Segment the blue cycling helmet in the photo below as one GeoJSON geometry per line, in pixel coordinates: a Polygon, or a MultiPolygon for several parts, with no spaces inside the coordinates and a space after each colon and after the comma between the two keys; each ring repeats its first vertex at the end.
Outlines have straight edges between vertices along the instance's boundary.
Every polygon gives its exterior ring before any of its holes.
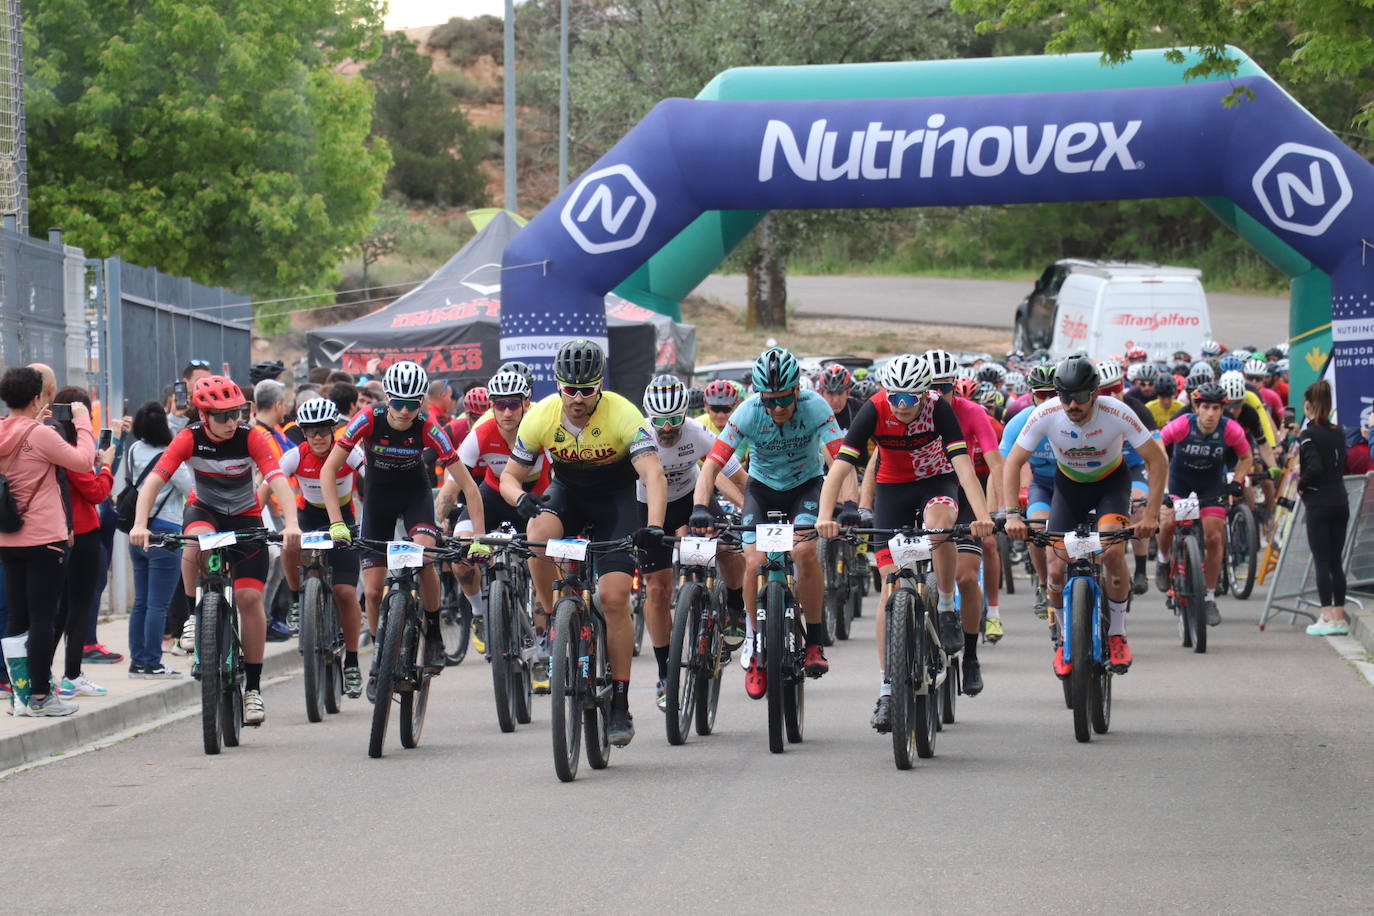
{"type": "Polygon", "coordinates": [[[796,359],[790,351],[779,347],[772,347],[761,354],[755,361],[752,371],[753,388],[760,392],[775,392],[789,390],[799,383],[800,373],[796,359]]]}
{"type": "Polygon", "coordinates": [[[1236,371],[1240,371],[1243,367],[1243,361],[1238,357],[1234,355],[1225,355],[1220,360],[1218,366],[1219,372],[1236,371]]]}

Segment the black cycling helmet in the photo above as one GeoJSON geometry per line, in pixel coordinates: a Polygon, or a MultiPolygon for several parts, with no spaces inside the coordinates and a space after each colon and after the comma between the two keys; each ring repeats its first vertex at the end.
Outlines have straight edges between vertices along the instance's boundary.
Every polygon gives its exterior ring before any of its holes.
{"type": "Polygon", "coordinates": [[[687,391],[688,411],[692,413],[698,413],[705,410],[705,394],[704,389],[698,386],[691,386],[687,391]]]}
{"type": "Polygon", "coordinates": [[[255,385],[261,381],[270,379],[275,381],[281,375],[285,368],[283,361],[260,361],[253,364],[250,368],[250,384],[255,385]]]}
{"type": "Polygon", "coordinates": [[[1034,391],[1054,390],[1055,365],[1047,363],[1042,363],[1032,368],[1028,377],[1029,388],[1034,391]]]}
{"type": "Polygon", "coordinates": [[[603,350],[596,342],[583,338],[577,338],[563,345],[554,360],[553,370],[556,381],[561,384],[576,386],[590,386],[602,381],[605,374],[605,358],[603,350]]]}
{"type": "Polygon", "coordinates": [[[1174,375],[1167,373],[1161,373],[1155,378],[1154,387],[1155,392],[1158,397],[1166,397],[1173,398],[1177,393],[1177,384],[1174,375]]]}
{"type": "Polygon", "coordinates": [[[1227,400],[1225,392],[1220,385],[1212,381],[1207,381],[1196,388],[1192,395],[1193,404],[1208,403],[1224,404],[1227,400]]]}
{"type": "Polygon", "coordinates": [[[866,378],[853,381],[851,389],[851,396],[863,400],[869,400],[878,392],[879,386],[871,376],[866,378]]]}
{"type": "Polygon", "coordinates": [[[986,363],[979,368],[976,376],[977,382],[995,385],[1001,384],[1005,377],[1006,373],[1005,369],[1001,366],[995,363],[986,363]]]}
{"type": "Polygon", "coordinates": [[[1056,368],[1054,374],[1054,388],[1061,393],[1090,391],[1096,392],[1100,386],[1100,377],[1097,367],[1090,358],[1085,355],[1074,354],[1063,359],[1056,368]]]}

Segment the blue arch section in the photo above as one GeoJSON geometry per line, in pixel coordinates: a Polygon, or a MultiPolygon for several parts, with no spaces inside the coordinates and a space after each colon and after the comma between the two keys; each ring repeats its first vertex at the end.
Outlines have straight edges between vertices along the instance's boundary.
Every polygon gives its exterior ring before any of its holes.
{"type": "Polygon", "coordinates": [[[503,354],[546,364],[559,342],[578,332],[604,337],[603,296],[705,211],[968,205],[1185,196],[1225,198],[1332,278],[1333,332],[1341,416],[1348,421],[1359,412],[1359,391],[1374,391],[1374,317],[1370,314],[1374,258],[1367,257],[1374,169],[1264,76],[1234,81],[1254,93],[1253,102],[1222,108],[1215,83],[1001,95],[798,101],[664,101],[515,238],[504,255],[503,354]]]}

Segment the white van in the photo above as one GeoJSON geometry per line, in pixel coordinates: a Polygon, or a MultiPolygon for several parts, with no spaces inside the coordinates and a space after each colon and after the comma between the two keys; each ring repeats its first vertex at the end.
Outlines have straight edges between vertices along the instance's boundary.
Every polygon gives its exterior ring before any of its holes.
{"type": "Polygon", "coordinates": [[[1051,354],[1056,359],[1080,350],[1097,359],[1139,347],[1150,353],[1185,351],[1197,358],[1205,341],[1211,338],[1210,316],[1198,269],[1180,267],[1124,264],[1087,264],[1078,261],[1068,273],[1058,290],[1051,354]]]}

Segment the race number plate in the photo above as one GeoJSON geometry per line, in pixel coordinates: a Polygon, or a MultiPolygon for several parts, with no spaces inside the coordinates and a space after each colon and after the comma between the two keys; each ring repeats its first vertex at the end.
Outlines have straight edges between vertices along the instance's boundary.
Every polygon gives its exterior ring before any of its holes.
{"type": "Polygon", "coordinates": [[[313,531],[301,533],[301,549],[306,550],[328,550],[334,548],[334,542],[328,531],[313,531]]]}
{"type": "Polygon", "coordinates": [[[393,569],[416,568],[424,565],[424,551],[421,545],[408,541],[389,541],[387,545],[387,569],[393,569]]]}
{"type": "Polygon", "coordinates": [[[679,544],[679,562],[685,566],[706,566],[716,557],[717,539],[706,537],[689,536],[683,538],[679,544]]]}
{"type": "Polygon", "coordinates": [[[932,550],[929,536],[922,536],[910,538],[900,535],[895,535],[890,541],[888,546],[895,563],[899,565],[907,565],[932,558],[932,550]]]}
{"type": "Polygon", "coordinates": [[[582,539],[552,539],[547,542],[545,554],[549,557],[580,561],[585,560],[589,541],[582,539]]]}
{"type": "Polygon", "coordinates": [[[1066,551],[1070,557],[1076,559],[1089,557],[1093,554],[1102,550],[1100,533],[1094,532],[1082,538],[1075,534],[1065,534],[1064,539],[1064,544],[1066,551]]]}
{"type": "Polygon", "coordinates": [[[758,549],[768,552],[787,552],[792,550],[794,545],[794,526],[790,524],[761,524],[756,527],[757,543],[758,549]]]}
{"type": "Polygon", "coordinates": [[[1200,516],[1199,500],[1195,498],[1180,498],[1174,500],[1174,507],[1175,519],[1179,521],[1197,520],[1200,516]]]}
{"type": "Polygon", "coordinates": [[[237,543],[237,532],[229,531],[227,532],[212,532],[199,535],[198,540],[200,549],[207,550],[233,545],[237,543]]]}

